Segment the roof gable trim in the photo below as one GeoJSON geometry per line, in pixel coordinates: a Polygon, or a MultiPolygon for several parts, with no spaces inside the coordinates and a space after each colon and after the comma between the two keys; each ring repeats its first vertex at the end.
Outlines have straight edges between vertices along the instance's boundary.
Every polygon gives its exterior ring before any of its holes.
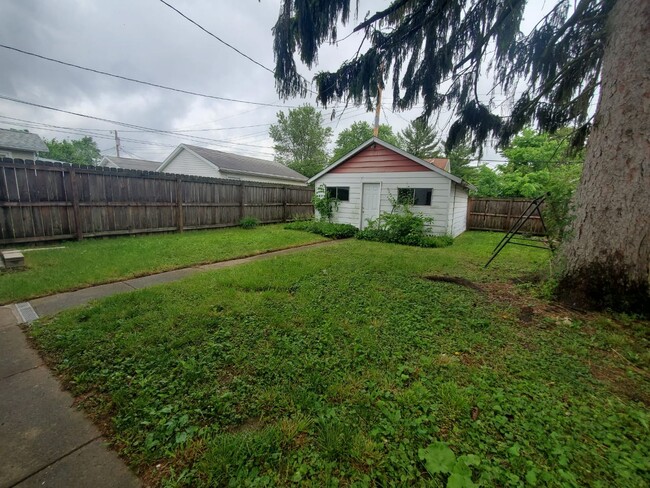
{"type": "Polygon", "coordinates": [[[180,144],[163,162],[157,171],[161,171],[166,167],[184,150],[189,152],[200,160],[214,167],[221,172],[221,169],[214,163],[201,156],[191,149],[184,144],[180,144]]]}
{"type": "Polygon", "coordinates": [[[352,151],[333,163],[322,171],[308,180],[308,183],[312,183],[322,176],[326,174],[349,159],[367,148],[373,144],[378,144],[407,158],[414,162],[419,164],[432,171],[445,177],[458,184],[469,188],[474,186],[469,184],[460,178],[445,171],[432,164],[427,162],[408,153],[380,139],[373,137],[362,144],[352,151]]]}

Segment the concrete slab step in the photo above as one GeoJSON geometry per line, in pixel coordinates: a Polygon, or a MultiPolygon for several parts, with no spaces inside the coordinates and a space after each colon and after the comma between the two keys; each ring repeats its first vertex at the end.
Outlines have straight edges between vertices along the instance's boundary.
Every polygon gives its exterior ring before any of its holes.
{"type": "Polygon", "coordinates": [[[21,252],[13,250],[7,251],[0,251],[4,265],[7,269],[14,268],[24,267],[24,256],[21,252]]]}

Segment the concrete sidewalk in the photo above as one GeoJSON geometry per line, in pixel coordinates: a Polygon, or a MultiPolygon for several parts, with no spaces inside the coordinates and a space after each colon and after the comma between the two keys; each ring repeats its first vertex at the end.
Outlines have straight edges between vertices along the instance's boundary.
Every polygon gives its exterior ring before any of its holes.
{"type": "Polygon", "coordinates": [[[225,268],[259,260],[297,252],[310,248],[332,245],[339,241],[328,241],[249,257],[188,268],[88,288],[72,292],[58,294],[0,308],[0,488],[17,487],[47,487],[62,488],[89,487],[98,488],[121,487],[129,488],[140,486],[140,482],[113,451],[106,448],[99,432],[89,420],[73,406],[73,397],[62,389],[59,383],[27,341],[20,324],[31,322],[42,316],[54,314],[66,309],[82,305],[92,300],[178,280],[200,272],[225,268]]]}
{"type": "Polygon", "coordinates": [[[93,300],[146,287],[172,282],[200,272],[231,267],[247,263],[302,251],[306,249],[336,245],[341,240],[314,243],[248,257],[185,268],[107,284],[95,286],[71,292],[66,292],[35,299],[28,302],[16,304],[17,312],[22,322],[29,323],[43,316],[52,315],[64,310],[85,304],[93,300]]]}
{"type": "Polygon", "coordinates": [[[12,306],[0,307],[0,488],[11,487],[96,487],[100,488],[140,486],[139,480],[124,464],[115,453],[105,447],[100,433],[82,413],[73,408],[73,397],[62,390],[59,383],[44,365],[40,357],[29,345],[19,325],[19,319],[12,306]]]}

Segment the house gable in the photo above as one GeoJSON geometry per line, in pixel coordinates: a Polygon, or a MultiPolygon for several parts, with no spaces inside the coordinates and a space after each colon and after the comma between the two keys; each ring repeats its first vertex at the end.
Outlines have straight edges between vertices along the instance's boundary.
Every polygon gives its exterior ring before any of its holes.
{"type": "Polygon", "coordinates": [[[476,189],[473,185],[467,183],[460,178],[426,161],[416,157],[380,139],[373,137],[308,180],[308,183],[314,183],[328,173],[388,173],[423,172],[430,171],[443,176],[455,183],[470,189],[476,189]],[[337,171],[337,169],[369,149],[377,148],[375,153],[369,153],[370,157],[364,156],[349,168],[349,170],[337,171]],[[388,157],[388,162],[381,158],[382,149],[386,151],[383,158],[388,157]],[[409,165],[408,160],[414,165],[409,165]]]}
{"type": "Polygon", "coordinates": [[[165,161],[158,170],[164,173],[168,173],[192,175],[206,177],[221,177],[219,169],[214,165],[182,145],[179,145],[165,161]]]}
{"type": "Polygon", "coordinates": [[[398,153],[388,148],[378,144],[372,144],[348,159],[341,164],[332,169],[329,173],[373,173],[396,172],[426,172],[431,170],[398,153]]]}

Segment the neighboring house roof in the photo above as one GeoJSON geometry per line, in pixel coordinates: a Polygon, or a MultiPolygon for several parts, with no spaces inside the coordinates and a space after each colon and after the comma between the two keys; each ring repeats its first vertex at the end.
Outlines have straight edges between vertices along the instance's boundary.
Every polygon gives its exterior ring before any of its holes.
{"type": "Polygon", "coordinates": [[[308,183],[311,183],[332,170],[360,152],[374,144],[378,144],[403,156],[418,164],[419,164],[430,170],[443,176],[460,185],[470,189],[475,189],[475,187],[458,177],[431,163],[416,157],[378,138],[373,137],[362,144],[352,151],[333,163],[318,174],[309,179],[308,183]]]}
{"type": "Polygon", "coordinates": [[[37,134],[14,130],[0,129],[0,148],[4,148],[16,150],[39,152],[48,152],[48,147],[37,134]]]}
{"type": "Polygon", "coordinates": [[[226,173],[245,174],[294,180],[297,182],[306,183],[308,178],[284,165],[274,162],[236,154],[185,144],[180,144],[162,164],[159,169],[162,171],[178,154],[183,149],[188,150],[207,162],[215,166],[221,171],[226,173]]]}
{"type": "Polygon", "coordinates": [[[447,171],[449,171],[449,159],[447,158],[433,158],[429,159],[424,159],[424,162],[425,161],[432,164],[441,169],[447,171]]]}
{"type": "Polygon", "coordinates": [[[111,166],[111,164],[119,168],[125,169],[145,171],[157,171],[162,163],[155,161],[131,158],[126,158],[110,156],[104,156],[104,158],[100,161],[99,166],[111,166]]]}

